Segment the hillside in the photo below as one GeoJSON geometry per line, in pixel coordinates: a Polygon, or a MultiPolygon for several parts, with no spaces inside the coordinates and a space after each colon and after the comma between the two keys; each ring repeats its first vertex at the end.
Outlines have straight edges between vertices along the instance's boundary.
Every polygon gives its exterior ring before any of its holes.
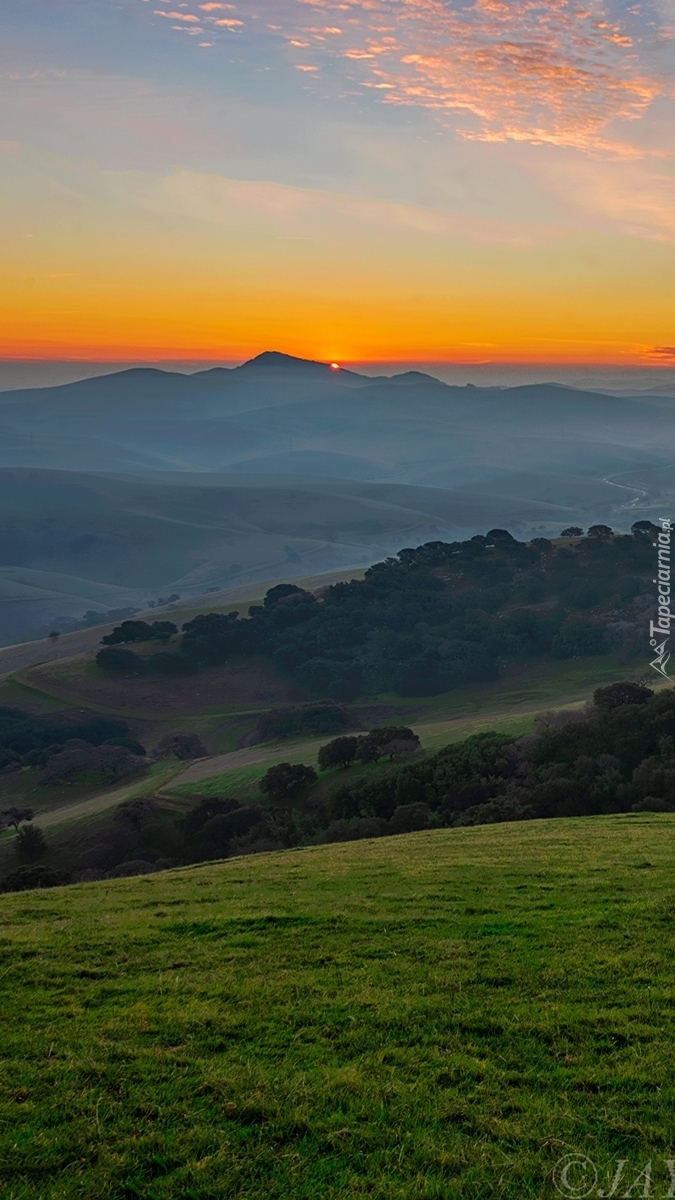
{"type": "Polygon", "coordinates": [[[278,354],[264,354],[236,369],[215,369],[190,375],[140,368],[60,386],[0,393],[0,643],[38,635],[90,612],[139,607],[162,594],[194,595],[209,588],[364,565],[393,552],[399,545],[441,537],[451,541],[499,524],[523,538],[601,522],[625,531],[637,517],[662,515],[672,501],[673,401],[666,397],[621,397],[549,384],[504,388],[455,387],[414,371],[377,379],[278,354]]]}
{"type": "Polygon", "coordinates": [[[244,859],[154,876],[4,898],[0,987],[5,1054],[2,1189],[8,1200],[109,1196],[199,1200],[367,1196],[383,1199],[498,1196],[513,1200],[555,1195],[564,1155],[587,1154],[597,1170],[597,1185],[607,1191],[622,1159],[624,1192],[651,1159],[654,1185],[667,1192],[670,1118],[673,1104],[672,931],[673,816],[640,815],[449,830],[244,859]]]}
{"type": "Polygon", "coordinates": [[[579,514],[581,499],[603,512],[611,510],[615,495],[609,484],[586,482],[561,505],[542,499],[531,503],[517,493],[486,495],[466,489],[450,491],[393,484],[365,484],[337,481],[249,480],[247,487],[231,477],[187,475],[178,483],[175,476],[118,480],[84,473],[0,468],[0,565],[0,598],[0,642],[26,636],[44,626],[67,628],[67,619],[80,619],[86,611],[104,613],[129,606],[144,607],[147,600],[176,592],[183,598],[197,596],[210,588],[233,588],[254,580],[276,579],[368,564],[407,543],[440,535],[461,536],[489,523],[496,512],[518,529],[541,520],[556,532],[579,514]]]}

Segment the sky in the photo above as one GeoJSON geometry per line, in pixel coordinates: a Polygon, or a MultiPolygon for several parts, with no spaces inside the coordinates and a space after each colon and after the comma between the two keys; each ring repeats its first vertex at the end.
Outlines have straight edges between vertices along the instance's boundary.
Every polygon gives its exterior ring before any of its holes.
{"type": "Polygon", "coordinates": [[[545,0],[241,0],[235,3],[189,0],[0,0],[0,356],[9,359],[237,361],[268,349],[336,362],[551,363],[673,368],[675,364],[675,0],[630,4],[545,0]]]}

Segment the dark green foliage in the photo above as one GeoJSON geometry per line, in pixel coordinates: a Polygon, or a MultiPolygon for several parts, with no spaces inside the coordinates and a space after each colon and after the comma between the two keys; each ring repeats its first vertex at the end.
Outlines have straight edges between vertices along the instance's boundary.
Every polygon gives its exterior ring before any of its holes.
{"type": "Polygon", "coordinates": [[[328,734],[353,727],[354,721],[348,709],[343,704],[325,700],[316,702],[272,710],[260,716],[257,723],[257,728],[261,741],[286,738],[300,734],[328,734]]]}
{"type": "Polygon", "coordinates": [[[57,787],[67,785],[111,785],[126,777],[146,772],[148,767],[144,757],[132,753],[124,746],[105,744],[99,747],[93,746],[80,739],[73,739],[64,743],[58,752],[50,757],[39,778],[39,782],[44,786],[57,787]]]}
{"type": "Polygon", "coordinates": [[[336,789],[329,798],[327,817],[333,821],[372,817],[390,821],[398,807],[425,804],[443,824],[476,824],[536,817],[577,816],[628,811],[648,797],[675,807],[675,689],[650,695],[649,690],[628,683],[598,690],[594,707],[585,713],[562,712],[540,719],[534,734],[516,740],[494,733],[480,734],[450,746],[432,756],[381,769],[336,789]]]}
{"type": "Polygon", "coordinates": [[[146,669],[146,662],[130,650],[122,649],[115,646],[110,646],[99,651],[96,656],[96,663],[103,670],[111,674],[118,674],[133,677],[143,674],[146,669]]]}
{"type": "Polygon", "coordinates": [[[423,830],[429,826],[431,815],[431,809],[424,803],[419,802],[407,805],[400,805],[395,808],[388,824],[388,833],[393,834],[399,834],[423,830]]]}
{"type": "Polygon", "coordinates": [[[150,627],[152,631],[152,637],[161,642],[168,642],[172,636],[177,635],[178,629],[175,624],[167,620],[153,621],[150,627]]]}
{"type": "Polygon", "coordinates": [[[23,766],[34,767],[43,767],[53,755],[59,752],[61,748],[60,744],[55,743],[50,746],[42,750],[32,750],[22,757],[23,766]]]}
{"type": "Polygon", "coordinates": [[[358,739],[353,736],[346,736],[335,739],[319,749],[318,762],[320,769],[324,771],[335,766],[346,768],[354,761],[357,753],[358,739]]]}
{"type": "Polygon", "coordinates": [[[0,884],[0,892],[17,892],[38,889],[64,886],[71,882],[71,875],[67,872],[54,869],[39,864],[32,866],[23,866],[6,876],[0,884]]]}
{"type": "Polygon", "coordinates": [[[551,641],[551,651],[554,657],[564,659],[594,655],[598,655],[606,652],[606,640],[604,630],[599,626],[583,621],[574,621],[563,627],[551,641]]]}
{"type": "Polygon", "coordinates": [[[459,543],[430,542],[416,548],[408,547],[368,570],[363,580],[340,583],[323,590],[320,600],[294,585],[279,585],[268,592],[263,605],[250,607],[248,619],[235,614],[204,614],[185,624],[182,651],[198,663],[223,663],[232,655],[259,654],[267,657],[311,695],[345,701],[362,694],[393,691],[406,696],[434,695],[468,684],[496,679],[504,663],[538,656],[571,657],[606,654],[611,645],[605,639],[606,616],[598,609],[609,602],[629,641],[637,629],[637,615],[630,603],[641,590],[652,590],[653,563],[649,539],[643,536],[614,536],[608,526],[593,526],[589,536],[574,546],[557,545],[541,538],[522,544],[501,528],[459,543]],[[547,600],[546,610],[532,609],[547,600]]]}
{"type": "Polygon", "coordinates": [[[154,640],[165,642],[178,633],[177,625],[167,620],[155,621],[151,624],[142,620],[130,619],[124,621],[101,639],[102,644],[109,646],[128,643],[143,642],[154,640]]]}
{"type": "Polygon", "coordinates": [[[282,600],[285,600],[292,596],[306,596],[309,594],[298,586],[289,584],[281,584],[273,587],[267,591],[264,601],[264,608],[271,608],[282,600]]]}
{"type": "Polygon", "coordinates": [[[163,675],[174,676],[182,676],[194,674],[198,668],[196,662],[183,653],[176,654],[161,652],[151,656],[145,663],[147,670],[163,675]]]}
{"type": "Polygon", "coordinates": [[[29,822],[33,820],[34,814],[32,809],[27,807],[12,806],[0,812],[0,830],[11,828],[17,830],[22,822],[29,822]]]}
{"type": "Polygon", "coordinates": [[[193,733],[175,732],[164,737],[159,743],[157,749],[159,755],[166,757],[174,756],[181,760],[204,757],[208,755],[208,750],[197,734],[193,733]]]}
{"type": "Polygon", "coordinates": [[[233,852],[237,839],[245,836],[262,824],[265,814],[262,808],[254,806],[237,808],[227,813],[220,813],[207,820],[192,840],[192,850],[194,857],[201,861],[226,857],[233,852]]]}
{"type": "Polygon", "coordinates": [[[23,826],[18,830],[15,841],[18,858],[31,861],[39,858],[46,852],[46,842],[41,827],[30,824],[23,826]]]}
{"type": "Polygon", "coordinates": [[[358,739],[356,755],[359,761],[365,763],[376,762],[382,757],[394,758],[396,750],[389,748],[394,745],[407,744],[419,748],[419,737],[408,726],[385,726],[372,729],[368,734],[358,739]]]}
{"type": "Polygon", "coordinates": [[[645,704],[655,695],[652,690],[642,685],[629,682],[620,682],[604,687],[597,688],[594,693],[593,700],[595,707],[600,710],[609,711],[627,704],[645,704]]]}
{"type": "Polygon", "coordinates": [[[110,739],[129,737],[129,728],[127,722],[118,718],[89,714],[58,714],[42,717],[37,717],[14,708],[0,708],[0,745],[14,751],[21,756],[61,745],[71,738],[79,738],[97,747],[110,739]]]}
{"type": "Polygon", "coordinates": [[[4,746],[0,746],[0,771],[15,765],[21,767],[22,757],[14,751],[4,746]]]}
{"type": "Polygon", "coordinates": [[[283,801],[295,798],[309,786],[316,781],[317,777],[314,768],[301,764],[280,763],[270,768],[262,778],[259,785],[261,791],[273,800],[283,801]]]}
{"type": "Polygon", "coordinates": [[[634,523],[631,527],[631,532],[635,535],[645,535],[652,537],[661,532],[660,527],[648,520],[641,520],[634,523]]]}
{"type": "Polygon", "coordinates": [[[570,526],[563,529],[560,536],[563,537],[578,537],[583,536],[583,528],[576,526],[570,526]]]}
{"type": "Polygon", "coordinates": [[[229,813],[240,807],[239,802],[233,799],[222,799],[214,797],[204,797],[187,815],[180,823],[185,834],[189,838],[196,834],[215,816],[229,813]]]}
{"type": "Polygon", "coordinates": [[[466,809],[454,819],[453,824],[456,827],[480,825],[531,819],[537,815],[532,805],[520,803],[510,797],[500,797],[500,798],[466,809]]]}
{"type": "Polygon", "coordinates": [[[155,634],[151,625],[144,621],[131,619],[124,621],[109,634],[104,636],[101,640],[102,644],[112,646],[123,643],[145,642],[153,639],[155,634]]]}
{"type": "Polygon", "coordinates": [[[315,657],[295,668],[295,678],[302,688],[308,692],[338,700],[346,701],[355,699],[361,691],[363,679],[359,664],[351,664],[326,658],[315,657]]]}
{"type": "Polygon", "coordinates": [[[216,665],[224,663],[233,654],[245,653],[255,648],[251,622],[239,620],[237,611],[227,614],[212,613],[199,615],[182,626],[183,634],[182,651],[197,662],[206,665],[216,665]]]}
{"type": "Polygon", "coordinates": [[[131,738],[112,738],[107,740],[105,745],[118,746],[124,747],[134,755],[145,756],[147,752],[144,746],[137,741],[131,738]]]}

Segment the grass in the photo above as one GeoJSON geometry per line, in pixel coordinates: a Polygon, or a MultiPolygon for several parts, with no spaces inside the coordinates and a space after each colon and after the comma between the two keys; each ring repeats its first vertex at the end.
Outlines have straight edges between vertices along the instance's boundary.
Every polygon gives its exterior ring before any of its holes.
{"type": "Polygon", "coordinates": [[[579,1151],[596,1161],[600,1187],[623,1158],[628,1183],[651,1158],[657,1193],[666,1196],[675,1085],[675,965],[673,961],[675,817],[641,814],[431,832],[240,859],[148,877],[3,897],[0,975],[2,1021],[2,1195],[9,1200],[123,1200],[372,1198],[391,1200],[501,1197],[530,1200],[556,1196],[551,1172],[562,1155],[579,1151]]]}

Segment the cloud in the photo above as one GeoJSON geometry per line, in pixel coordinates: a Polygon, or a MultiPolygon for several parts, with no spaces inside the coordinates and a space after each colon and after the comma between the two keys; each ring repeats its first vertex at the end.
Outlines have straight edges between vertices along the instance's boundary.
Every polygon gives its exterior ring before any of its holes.
{"type": "Polygon", "coordinates": [[[199,23],[199,18],[191,14],[185,14],[174,11],[154,10],[154,15],[156,15],[187,23],[199,23]]]}
{"type": "MultiPolygon", "coordinates": [[[[616,12],[597,0],[583,6],[576,0],[478,0],[469,5],[458,0],[310,0],[328,18],[334,12],[348,28],[348,46],[326,50],[361,66],[360,85],[384,91],[386,104],[428,107],[454,123],[461,137],[474,141],[549,144],[625,158],[641,153],[609,127],[616,122],[633,122],[644,116],[657,96],[673,95],[673,85],[662,68],[654,69],[654,40],[669,34],[662,12],[649,0],[643,9],[616,5],[616,12]]],[[[310,36],[319,50],[324,39],[301,21],[309,0],[298,0],[295,5],[284,4],[287,18],[297,11],[292,34],[310,36]]]]}
{"type": "Polygon", "coordinates": [[[138,195],[139,203],[157,210],[172,211],[190,219],[232,227],[233,222],[265,221],[277,236],[316,238],[323,241],[340,229],[363,230],[370,237],[372,231],[392,230],[429,238],[524,248],[543,244],[563,234],[564,230],[527,221],[518,222],[441,211],[419,205],[361,197],[270,182],[232,179],[224,176],[188,170],[171,173],[150,191],[138,195]]]}
{"type": "Polygon", "coordinates": [[[666,365],[671,364],[675,364],[675,346],[652,346],[647,351],[647,356],[666,365]]]}

